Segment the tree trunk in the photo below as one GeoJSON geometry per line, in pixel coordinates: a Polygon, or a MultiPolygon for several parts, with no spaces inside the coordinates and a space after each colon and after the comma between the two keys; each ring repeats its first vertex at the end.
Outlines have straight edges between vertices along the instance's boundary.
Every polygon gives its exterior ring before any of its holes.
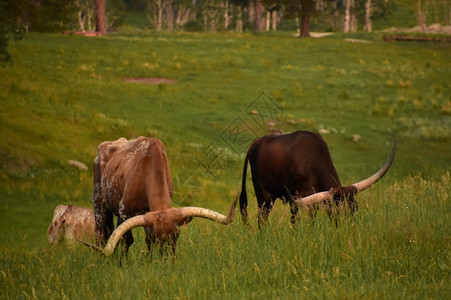
{"type": "Polygon", "coordinates": [[[208,27],[205,29],[211,32],[216,32],[217,30],[216,21],[216,17],[218,12],[219,11],[213,8],[212,9],[208,9],[206,12],[206,26],[208,27]]]}
{"type": "Polygon", "coordinates": [[[162,26],[163,10],[163,0],[158,0],[156,1],[157,7],[157,31],[161,31],[162,30],[162,26]]]}
{"type": "Polygon", "coordinates": [[[340,26],[341,24],[339,15],[339,11],[338,7],[337,2],[334,2],[333,13],[333,26],[334,30],[338,30],[341,26],[340,26]]]}
{"type": "Polygon", "coordinates": [[[82,11],[78,11],[78,18],[80,29],[80,31],[84,32],[85,30],[84,22],[82,16],[82,11]]]}
{"type": "Polygon", "coordinates": [[[301,32],[300,37],[310,37],[309,27],[310,15],[302,15],[301,20],[301,32]]]}
{"type": "Polygon", "coordinates": [[[271,18],[271,12],[267,10],[266,13],[265,26],[265,30],[268,31],[270,30],[271,18]]]}
{"type": "Polygon", "coordinates": [[[422,8],[421,0],[418,0],[417,3],[417,16],[418,24],[422,29],[424,31],[426,27],[426,18],[422,8]]]}
{"type": "Polygon", "coordinates": [[[177,10],[176,21],[175,20],[177,27],[182,27],[189,21],[191,12],[190,8],[188,8],[182,5],[179,5],[177,10]]]}
{"type": "Polygon", "coordinates": [[[255,21],[254,27],[255,31],[263,31],[265,23],[264,22],[263,14],[264,8],[261,2],[261,0],[254,0],[255,21]]]}
{"type": "Polygon", "coordinates": [[[351,4],[351,0],[345,0],[345,11],[344,22],[344,26],[343,31],[346,33],[350,31],[351,15],[350,10],[351,4]]]}
{"type": "Polygon", "coordinates": [[[100,33],[100,35],[105,35],[107,34],[106,21],[106,16],[105,12],[106,8],[106,0],[96,0],[95,4],[96,20],[96,32],[100,33]]]}
{"type": "Polygon", "coordinates": [[[88,31],[92,31],[92,17],[94,12],[92,8],[89,8],[86,13],[87,13],[87,19],[88,27],[88,31]]]}
{"type": "Polygon", "coordinates": [[[311,16],[315,13],[316,8],[316,4],[315,0],[302,0],[301,3],[302,7],[301,16],[301,32],[300,37],[310,37],[309,25],[311,16]]]}
{"type": "Polygon", "coordinates": [[[224,29],[227,30],[229,26],[229,3],[230,2],[226,1],[224,3],[224,29]]]}
{"type": "Polygon", "coordinates": [[[78,19],[80,30],[80,31],[84,32],[85,30],[83,14],[83,10],[80,4],[80,1],[78,0],[76,2],[77,10],[78,8],[77,16],[78,14],[78,19]]]}
{"type": "Polygon", "coordinates": [[[358,28],[358,24],[356,13],[355,4],[355,0],[351,0],[351,18],[350,31],[352,32],[356,32],[358,28]]]}
{"type": "Polygon", "coordinates": [[[236,32],[242,33],[243,28],[242,11],[243,9],[239,4],[237,7],[237,11],[236,28],[236,32]]]}
{"type": "Polygon", "coordinates": [[[271,26],[273,31],[277,31],[278,14],[278,11],[277,10],[273,10],[272,13],[272,26],[271,26]]]}
{"type": "Polygon", "coordinates": [[[173,31],[174,27],[174,8],[173,10],[174,1],[168,1],[165,8],[167,25],[167,30],[169,31],[173,31]]]}
{"type": "Polygon", "coordinates": [[[365,6],[365,23],[364,30],[369,31],[367,32],[372,32],[372,28],[371,11],[371,0],[367,0],[365,6]]]}

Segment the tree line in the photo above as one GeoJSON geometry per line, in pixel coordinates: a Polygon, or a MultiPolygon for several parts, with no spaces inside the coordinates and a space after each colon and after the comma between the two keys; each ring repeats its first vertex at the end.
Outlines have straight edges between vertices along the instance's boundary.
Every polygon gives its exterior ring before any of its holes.
{"type": "MultiPolygon", "coordinates": [[[[246,30],[261,31],[278,30],[280,23],[291,24],[289,29],[297,29],[302,37],[308,37],[311,19],[317,23],[321,23],[325,29],[332,31],[342,30],[346,32],[358,30],[360,23],[363,30],[372,31],[372,19],[382,17],[387,14],[393,2],[388,0],[176,0],[124,0],[124,3],[129,10],[145,12],[152,28],[158,31],[171,31],[176,30],[212,32],[233,30],[239,32],[246,30]]],[[[110,0],[95,0],[97,9],[96,14],[100,16],[107,12],[110,0]]],[[[98,30],[105,32],[109,26],[106,21],[104,25],[100,24],[98,30]]],[[[85,16],[89,15],[86,11],[85,16]]]]}
{"type": "MultiPolygon", "coordinates": [[[[372,21],[387,16],[395,10],[397,1],[393,0],[72,0],[68,1],[54,0],[1,0],[2,19],[7,18],[26,27],[30,31],[46,32],[71,30],[76,31],[100,31],[105,33],[118,27],[123,23],[128,13],[145,13],[150,28],[159,31],[171,31],[175,30],[212,32],[221,31],[234,31],[241,32],[245,30],[264,31],[284,29],[297,29],[302,37],[308,37],[311,21],[320,26],[322,30],[352,32],[360,30],[373,31],[372,21]]],[[[446,25],[450,23],[451,0],[411,0],[412,11],[416,11],[419,25],[424,26],[426,19],[439,19],[446,25]]]]}
{"type": "MultiPolygon", "coordinates": [[[[309,25],[312,18],[318,22],[322,22],[328,30],[336,31],[348,27],[352,31],[358,30],[357,21],[362,15],[362,10],[367,10],[366,15],[379,17],[389,9],[389,2],[385,0],[262,0],[189,0],[182,1],[166,0],[134,0],[133,2],[147,12],[149,20],[156,30],[172,30],[176,29],[189,30],[198,30],[214,32],[220,30],[233,30],[239,32],[246,30],[262,31],[277,30],[280,23],[286,21],[291,21],[292,26],[300,31],[302,36],[309,36],[309,25]],[[353,15],[353,19],[344,17],[353,15]]],[[[365,21],[366,25],[372,18],[368,17],[365,21]]],[[[369,30],[371,30],[371,26],[366,26],[369,30]]]]}

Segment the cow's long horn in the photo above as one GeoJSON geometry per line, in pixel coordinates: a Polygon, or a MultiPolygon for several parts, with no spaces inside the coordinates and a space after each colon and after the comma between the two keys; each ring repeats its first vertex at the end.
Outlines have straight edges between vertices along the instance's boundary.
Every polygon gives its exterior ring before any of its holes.
{"type": "MultiPolygon", "coordinates": [[[[394,159],[397,147],[397,140],[395,139],[393,147],[390,155],[388,159],[381,169],[371,176],[359,182],[350,185],[355,188],[355,193],[362,191],[368,188],[374,184],[382,178],[386,173],[390,167],[394,159]]],[[[293,200],[298,206],[306,206],[310,205],[327,200],[332,200],[335,194],[331,191],[325,191],[323,192],[319,192],[303,198],[297,198],[293,200]]]]}
{"type": "Polygon", "coordinates": [[[215,211],[209,209],[198,207],[184,207],[179,209],[184,219],[185,218],[194,217],[198,217],[208,219],[224,225],[230,224],[233,220],[235,215],[236,205],[238,198],[240,189],[238,188],[237,194],[231,207],[227,215],[227,216],[221,214],[215,211]]]}

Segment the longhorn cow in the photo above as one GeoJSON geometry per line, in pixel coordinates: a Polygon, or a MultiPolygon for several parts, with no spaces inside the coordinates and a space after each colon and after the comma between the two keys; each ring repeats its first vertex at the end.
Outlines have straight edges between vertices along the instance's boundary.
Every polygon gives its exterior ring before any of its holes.
{"type": "Polygon", "coordinates": [[[139,137],[131,140],[121,139],[101,143],[98,148],[98,155],[94,162],[94,178],[93,201],[95,216],[96,246],[88,245],[106,254],[111,254],[121,237],[125,237],[125,248],[126,252],[134,241],[131,229],[140,226],[144,227],[149,251],[152,251],[153,244],[159,243],[161,254],[168,245],[175,251],[177,239],[180,231],[179,226],[189,223],[193,217],[203,217],[224,224],[232,223],[235,211],[236,199],[227,216],[202,208],[171,208],[172,181],[167,157],[163,143],[156,138],[139,137]],[[117,217],[117,228],[113,233],[113,215],[117,217]],[[105,249],[98,247],[108,239],[105,249]]]}
{"type": "MultiPolygon", "coordinates": [[[[341,184],[326,143],[319,134],[306,131],[297,131],[289,134],[264,136],[253,142],[246,155],[243,169],[242,186],[240,197],[240,209],[244,223],[247,224],[247,208],[248,204],[246,190],[246,178],[248,161],[251,167],[251,174],[258,205],[258,220],[259,226],[266,222],[276,199],[280,198],[285,202],[290,199],[291,221],[294,225],[299,207],[311,206],[316,203],[326,201],[338,205],[346,200],[351,212],[355,212],[358,208],[355,198],[355,194],[371,186],[384,176],[393,162],[397,145],[395,141],[390,157],[382,168],[369,178],[351,185],[343,187],[341,184]],[[292,199],[292,195],[296,195],[296,199],[292,199]]],[[[331,209],[327,209],[329,216],[331,215],[331,209]]]]}

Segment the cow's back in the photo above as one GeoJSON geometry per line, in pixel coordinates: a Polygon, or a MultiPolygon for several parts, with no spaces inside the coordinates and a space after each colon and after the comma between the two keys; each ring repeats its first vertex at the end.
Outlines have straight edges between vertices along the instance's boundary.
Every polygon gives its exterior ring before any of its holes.
{"type": "Polygon", "coordinates": [[[320,191],[329,189],[331,184],[335,185],[339,184],[338,176],[333,165],[327,145],[320,135],[315,133],[304,131],[297,131],[292,133],[283,135],[273,135],[260,138],[250,150],[251,154],[249,159],[252,169],[253,176],[257,175],[261,185],[265,187],[273,196],[280,197],[283,193],[282,187],[286,186],[298,192],[303,196],[308,195],[315,191],[320,191]]]}
{"type": "Polygon", "coordinates": [[[167,158],[163,143],[158,138],[139,137],[131,140],[120,139],[118,141],[102,143],[99,147],[98,161],[100,174],[98,180],[100,183],[100,191],[108,208],[114,215],[119,215],[119,209],[125,209],[126,214],[134,215],[155,210],[166,209],[170,207],[170,195],[172,192],[172,181],[167,158]],[[156,199],[160,201],[153,201],[150,199],[156,199]]]}

